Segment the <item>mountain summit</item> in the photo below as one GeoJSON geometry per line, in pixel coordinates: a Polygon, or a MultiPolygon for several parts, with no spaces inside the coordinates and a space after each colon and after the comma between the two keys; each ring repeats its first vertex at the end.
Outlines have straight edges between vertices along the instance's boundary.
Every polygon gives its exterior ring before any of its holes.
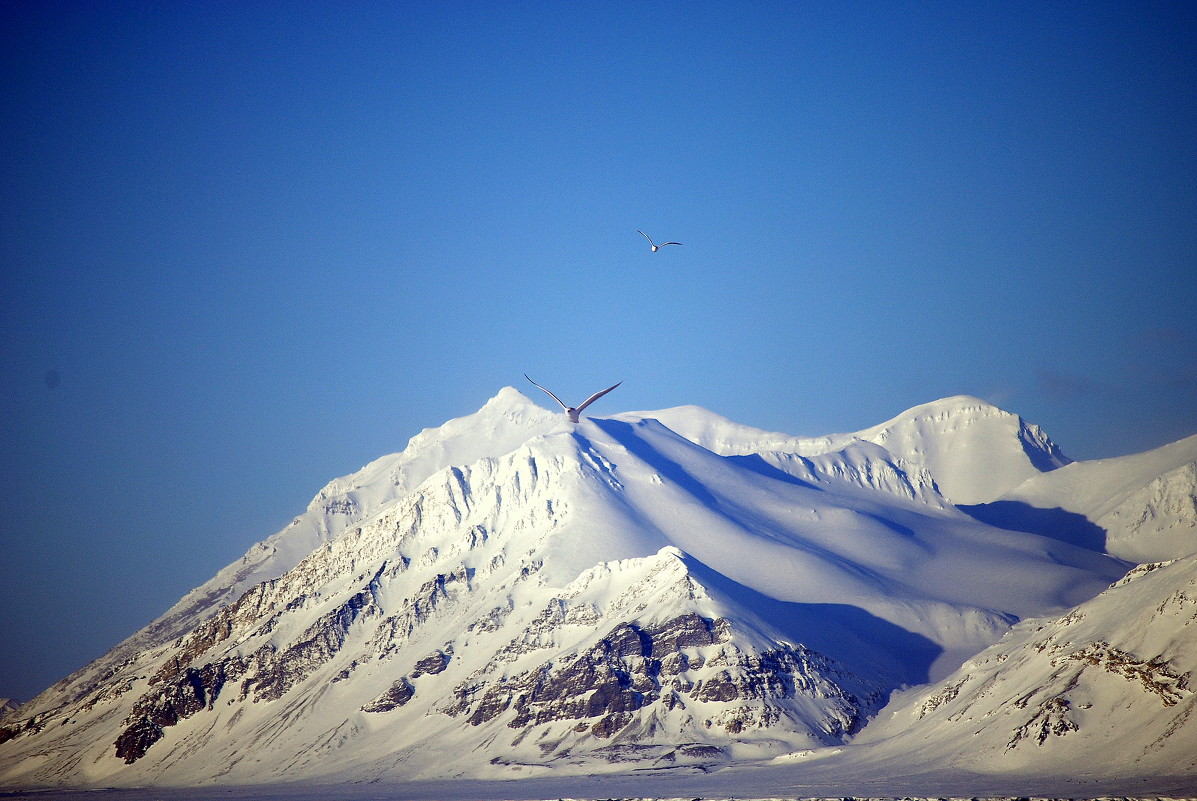
{"type": "Polygon", "coordinates": [[[841,746],[864,736],[874,719],[909,720],[890,708],[917,688],[933,689],[1023,621],[1064,616],[1102,593],[1131,567],[1100,548],[1034,531],[1033,526],[984,522],[1005,494],[1069,464],[1042,431],[975,398],[954,398],[918,407],[874,428],[852,434],[798,438],[751,429],[693,406],[569,422],[507,387],[476,413],[421,432],[401,451],[327,484],[301,515],[114,650],[5,717],[0,728],[0,781],[12,785],[134,785],[446,777],[503,777],[635,769],[702,768],[841,746]]]}

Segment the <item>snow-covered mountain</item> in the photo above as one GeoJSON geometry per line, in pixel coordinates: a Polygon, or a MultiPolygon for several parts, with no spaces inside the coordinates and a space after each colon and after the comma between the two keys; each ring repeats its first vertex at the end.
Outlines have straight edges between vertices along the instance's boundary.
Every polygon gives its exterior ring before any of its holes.
{"type": "Polygon", "coordinates": [[[989,504],[972,509],[981,518],[996,522],[1071,540],[1134,562],[1166,561],[1197,552],[1197,501],[1193,489],[1197,482],[1197,435],[1148,452],[1121,457],[1070,464],[1053,472],[1033,476],[989,504]]]}
{"type": "Polygon", "coordinates": [[[1069,460],[1040,428],[973,396],[957,396],[915,407],[884,423],[858,432],[810,438],[767,432],[740,425],[698,407],[691,406],[646,413],[700,445],[722,455],[751,454],[770,452],[792,453],[810,457],[841,451],[854,441],[874,443],[908,465],[916,465],[935,477],[939,490],[956,504],[975,504],[993,500],[1029,479],[1067,464],[1069,460]]]}
{"type": "MultiPolygon", "coordinates": [[[[1140,457],[1071,464],[1039,429],[976,398],[952,398],[917,407],[881,425],[853,434],[798,438],[745,427],[694,406],[571,423],[507,387],[476,413],[415,436],[405,449],[327,485],[302,515],[108,654],[24,705],[0,724],[0,783],[7,785],[124,785],[460,776],[492,777],[721,764],[870,742],[878,755],[913,730],[927,734],[926,762],[956,754],[961,739],[955,703],[997,721],[981,699],[993,681],[1038,688],[1044,652],[1097,676],[1110,665],[1154,665],[1135,686],[1163,685],[1175,705],[1187,703],[1189,658],[1182,614],[1161,617],[1149,611],[1177,593],[1191,546],[1197,437],[1140,457]],[[1126,560],[1147,551],[1181,561],[1140,577],[1126,560]],[[1081,632],[1069,615],[1082,615],[1088,640],[1042,637],[1043,626],[1081,632]],[[1143,616],[1138,627],[1108,618],[1130,606],[1143,616]],[[1054,515],[1077,530],[1044,530],[1054,515]]],[[[1066,694],[1081,688],[1064,671],[1043,712],[1048,727],[1085,729],[1080,712],[1054,717],[1060,703],[1119,705],[1101,686],[1075,702],[1066,694]]],[[[1186,721],[1136,712],[1134,720],[1156,732],[1158,754],[1170,754],[1186,721]]],[[[977,752],[999,753],[1004,728],[994,723],[977,752]]]]}
{"type": "Polygon", "coordinates": [[[940,684],[907,693],[860,738],[859,744],[877,743],[877,752],[916,760],[923,755],[979,773],[1065,770],[1094,777],[1197,775],[1197,690],[1193,678],[1197,669],[1197,554],[1165,562],[1140,565],[1102,594],[1059,617],[1028,620],[1016,625],[1000,642],[980,653],[940,684]]]}

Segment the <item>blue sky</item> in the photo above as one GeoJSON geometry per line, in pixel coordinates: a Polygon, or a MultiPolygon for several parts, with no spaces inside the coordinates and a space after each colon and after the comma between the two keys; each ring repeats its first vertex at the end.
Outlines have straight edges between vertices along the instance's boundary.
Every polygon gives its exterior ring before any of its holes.
{"type": "Polygon", "coordinates": [[[1142,451],[1197,432],[1197,15],[1191,3],[76,3],[0,4],[0,260],[0,474],[7,492],[0,591],[0,694],[26,698],[103,652],[298,514],[325,483],[403,445],[420,430],[474,410],[509,383],[544,402],[523,372],[572,401],[622,379],[594,413],[699,404],[746,424],[803,435],[859,430],[938,397],[973,393],[1040,425],[1075,459],[1142,451]],[[652,254],[636,229],[685,244],[652,254]]]}

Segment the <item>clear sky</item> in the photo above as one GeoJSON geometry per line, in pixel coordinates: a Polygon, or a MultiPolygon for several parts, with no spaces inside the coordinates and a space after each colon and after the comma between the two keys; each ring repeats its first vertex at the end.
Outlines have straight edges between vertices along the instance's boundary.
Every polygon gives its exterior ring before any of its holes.
{"type": "Polygon", "coordinates": [[[1037,422],[1072,458],[1098,458],[1148,449],[1197,432],[1197,23],[1194,3],[406,2],[4,3],[0,4],[0,472],[6,497],[0,525],[0,694],[27,698],[108,649],[298,514],[325,482],[402,447],[419,430],[474,411],[506,384],[546,403],[524,372],[572,402],[622,379],[594,414],[698,404],[744,423],[803,436],[852,431],[879,423],[916,404],[966,392],[1037,422]],[[652,253],[636,229],[685,244],[652,253]]]}

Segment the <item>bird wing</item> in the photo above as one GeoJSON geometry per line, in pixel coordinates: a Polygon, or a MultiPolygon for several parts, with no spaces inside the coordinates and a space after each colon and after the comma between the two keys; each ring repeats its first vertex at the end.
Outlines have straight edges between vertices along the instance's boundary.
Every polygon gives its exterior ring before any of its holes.
{"type": "Polygon", "coordinates": [[[541,389],[561,405],[563,409],[568,410],[568,407],[555,395],[550,391],[542,386],[533,381],[525,373],[525,378],[531,383],[541,389]]]}
{"type": "Polygon", "coordinates": [[[599,398],[613,390],[622,383],[622,381],[614,385],[596,393],[591,396],[577,408],[577,412],[580,413],[589,405],[599,398]]]}
{"type": "Polygon", "coordinates": [[[640,233],[649,241],[650,245],[654,245],[650,237],[642,231],[641,232],[638,228],[637,230],[639,234],[640,233]]]}

